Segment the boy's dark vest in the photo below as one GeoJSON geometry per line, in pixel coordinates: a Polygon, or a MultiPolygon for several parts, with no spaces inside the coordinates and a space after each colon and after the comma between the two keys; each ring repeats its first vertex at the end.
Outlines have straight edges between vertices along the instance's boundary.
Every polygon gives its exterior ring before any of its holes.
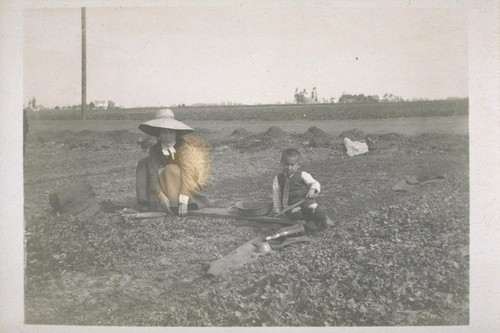
{"type": "MultiPolygon", "coordinates": [[[[289,196],[288,205],[292,205],[305,197],[310,187],[304,183],[302,179],[302,170],[297,170],[291,177],[289,181],[289,196]]],[[[278,174],[278,183],[280,187],[281,194],[283,197],[283,192],[285,187],[285,183],[287,176],[283,173],[278,174]]]]}

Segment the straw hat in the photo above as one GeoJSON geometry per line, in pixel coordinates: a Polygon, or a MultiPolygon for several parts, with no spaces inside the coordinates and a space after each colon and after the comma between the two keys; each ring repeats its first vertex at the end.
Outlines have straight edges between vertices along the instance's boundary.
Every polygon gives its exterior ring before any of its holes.
{"type": "Polygon", "coordinates": [[[161,128],[172,129],[181,132],[181,134],[186,134],[193,131],[193,129],[182,122],[175,119],[173,111],[169,109],[161,109],[156,114],[156,118],[145,122],[139,125],[139,129],[143,132],[147,134],[152,136],[157,137],[161,128]]]}

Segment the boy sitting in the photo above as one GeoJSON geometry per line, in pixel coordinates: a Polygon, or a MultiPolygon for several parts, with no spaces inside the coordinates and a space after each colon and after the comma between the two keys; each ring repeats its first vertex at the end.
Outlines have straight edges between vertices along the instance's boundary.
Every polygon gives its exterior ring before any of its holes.
{"type": "Polygon", "coordinates": [[[327,216],[326,212],[315,200],[321,190],[320,183],[313,178],[310,174],[304,171],[300,170],[300,160],[301,156],[298,150],[290,148],[282,152],[281,163],[283,172],[279,174],[274,178],[273,185],[273,213],[277,214],[284,209],[297,203],[304,199],[303,203],[287,211],[286,214],[291,220],[306,220],[304,227],[306,231],[318,231],[333,223],[327,216]]]}

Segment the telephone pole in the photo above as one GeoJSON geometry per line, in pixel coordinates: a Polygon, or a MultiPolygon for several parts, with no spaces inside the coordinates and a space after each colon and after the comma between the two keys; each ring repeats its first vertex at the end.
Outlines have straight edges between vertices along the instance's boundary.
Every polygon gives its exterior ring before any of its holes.
{"type": "Polygon", "coordinates": [[[82,120],[86,120],[86,9],[82,7],[81,11],[82,33],[82,86],[81,107],[81,112],[82,120]]]}

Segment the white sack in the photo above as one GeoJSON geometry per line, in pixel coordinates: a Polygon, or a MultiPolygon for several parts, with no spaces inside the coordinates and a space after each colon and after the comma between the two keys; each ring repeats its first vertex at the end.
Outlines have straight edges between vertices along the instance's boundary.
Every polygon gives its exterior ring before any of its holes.
{"type": "Polygon", "coordinates": [[[353,141],[352,142],[348,137],[344,138],[344,144],[347,150],[347,155],[352,156],[363,154],[369,152],[368,147],[366,143],[365,142],[353,141]]]}

